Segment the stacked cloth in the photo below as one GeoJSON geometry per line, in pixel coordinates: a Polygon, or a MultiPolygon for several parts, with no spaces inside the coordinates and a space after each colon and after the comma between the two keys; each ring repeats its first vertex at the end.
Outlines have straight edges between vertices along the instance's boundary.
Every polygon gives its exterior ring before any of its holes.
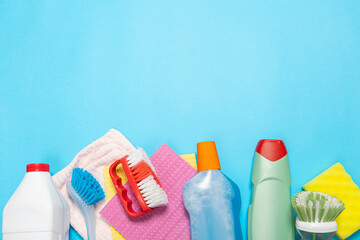
{"type": "MultiPolygon", "coordinates": [[[[182,191],[184,184],[196,174],[196,169],[190,164],[176,153],[168,145],[164,144],[149,158],[154,167],[161,184],[167,195],[168,201],[168,205],[155,208],[150,212],[138,217],[130,217],[126,213],[118,195],[113,197],[100,213],[114,228],[120,232],[122,236],[116,235],[114,239],[119,240],[123,239],[132,240],[173,239],[190,240],[190,230],[189,217],[183,203],[182,191]]],[[[128,192],[128,197],[132,200],[134,204],[138,202],[133,196],[129,182],[124,185],[128,192]]],[[[135,211],[139,211],[141,207],[137,207],[135,211]]],[[[193,201],[198,201],[198,199],[193,199],[193,201]]]]}
{"type": "MultiPolygon", "coordinates": [[[[109,171],[109,167],[105,167],[104,170],[105,187],[106,197],[107,202],[110,202],[111,199],[115,198],[119,199],[117,195],[117,193],[110,176],[109,171]]],[[[188,163],[194,170],[198,170],[197,169],[196,157],[194,153],[190,154],[186,154],[182,155],[179,156],[188,163]]],[[[128,181],[124,171],[121,165],[119,165],[116,170],[117,170],[117,175],[121,177],[123,185],[125,185],[125,187],[129,187],[130,186],[124,184],[128,181]]],[[[113,236],[113,240],[123,240],[126,238],[120,234],[112,225],[111,227],[112,234],[113,236]]],[[[130,194],[132,190],[127,188],[129,192],[130,197],[133,201],[133,207],[135,211],[141,211],[140,207],[130,194]]],[[[110,214],[111,219],[110,217],[107,221],[111,220],[116,226],[116,223],[120,222],[117,217],[113,219],[110,214]]],[[[118,210],[122,209],[122,206],[119,204],[114,206],[118,209],[115,210],[118,210]]],[[[102,210],[106,211],[105,209],[109,208],[109,206],[106,205],[104,209],[102,210]]],[[[114,211],[113,210],[110,206],[110,210],[110,211],[114,211]]],[[[187,217],[184,221],[188,221],[187,217]]],[[[163,162],[166,164],[167,160],[163,162]]],[[[119,203],[118,200],[117,203],[119,203]]],[[[102,214],[101,212],[99,213],[102,214]]]]}

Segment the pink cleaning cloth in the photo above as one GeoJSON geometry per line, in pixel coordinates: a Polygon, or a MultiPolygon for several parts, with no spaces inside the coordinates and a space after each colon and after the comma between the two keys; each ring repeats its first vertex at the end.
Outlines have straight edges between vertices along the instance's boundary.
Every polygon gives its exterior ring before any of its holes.
{"type": "MultiPolygon", "coordinates": [[[[104,190],[105,184],[103,174],[103,168],[109,166],[115,161],[126,155],[131,154],[135,149],[133,145],[118,131],[114,129],[110,129],[106,134],[86,147],[76,155],[73,161],[67,166],[53,176],[53,180],[68,203],[70,208],[70,225],[85,239],[87,239],[87,233],[84,218],[80,210],[74,201],[69,196],[66,189],[66,183],[71,180],[72,170],[77,167],[82,168],[90,172],[95,177],[104,190]]],[[[94,206],[95,208],[95,224],[96,240],[107,240],[112,239],[112,234],[109,226],[105,219],[98,213],[105,205],[107,201],[103,200],[94,206]]]]}
{"type": "MultiPolygon", "coordinates": [[[[192,167],[178,155],[167,145],[163,144],[151,157],[150,159],[155,169],[162,186],[167,194],[168,198],[168,204],[163,207],[159,207],[139,217],[134,218],[127,215],[118,195],[115,195],[105,207],[101,210],[100,214],[116,229],[128,240],[151,239],[155,239],[159,240],[163,239],[190,240],[190,230],[189,217],[183,204],[182,189],[184,184],[196,174],[196,170],[192,167]]],[[[124,185],[129,189],[128,183],[124,185]]]]}

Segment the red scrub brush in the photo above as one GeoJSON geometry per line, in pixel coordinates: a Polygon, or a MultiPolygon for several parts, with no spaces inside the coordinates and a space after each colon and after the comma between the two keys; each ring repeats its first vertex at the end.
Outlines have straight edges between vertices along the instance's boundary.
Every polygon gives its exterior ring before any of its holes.
{"type": "Polygon", "coordinates": [[[153,166],[143,149],[139,148],[135,152],[116,161],[110,166],[109,171],[112,180],[116,190],[125,209],[129,216],[135,217],[140,216],[156,207],[162,206],[166,205],[168,201],[167,196],[160,183],[153,166]],[[132,203],[127,194],[127,189],[123,186],[122,179],[116,174],[116,169],[119,164],[121,164],[128,179],[129,183],[142,210],[141,212],[137,212],[132,208],[132,203]]]}

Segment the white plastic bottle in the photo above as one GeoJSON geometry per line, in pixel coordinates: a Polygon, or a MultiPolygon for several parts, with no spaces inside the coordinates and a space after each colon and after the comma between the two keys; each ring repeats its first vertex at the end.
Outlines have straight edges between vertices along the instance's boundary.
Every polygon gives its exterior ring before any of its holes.
{"type": "Polygon", "coordinates": [[[62,196],[53,182],[49,170],[49,164],[31,164],[27,165],[27,173],[18,187],[6,205],[3,211],[3,240],[69,240],[69,207],[65,200],[62,196]]]}

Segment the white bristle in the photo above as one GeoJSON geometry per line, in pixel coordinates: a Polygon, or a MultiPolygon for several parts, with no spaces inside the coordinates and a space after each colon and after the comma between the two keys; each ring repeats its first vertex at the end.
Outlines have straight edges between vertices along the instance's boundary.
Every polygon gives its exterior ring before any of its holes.
{"type": "Polygon", "coordinates": [[[135,166],[140,162],[143,160],[144,161],[149,165],[154,172],[155,174],[155,169],[153,166],[146,153],[142,148],[136,149],[133,153],[128,156],[127,161],[129,165],[130,169],[131,168],[135,166]]]}
{"type": "Polygon", "coordinates": [[[151,208],[166,205],[168,201],[166,193],[156,181],[153,176],[148,176],[148,177],[144,179],[138,183],[138,186],[147,205],[151,208]]]}
{"type": "MultiPolygon", "coordinates": [[[[151,175],[141,181],[137,184],[140,191],[148,207],[153,208],[166,205],[168,201],[166,193],[156,181],[152,175],[151,175]]],[[[144,150],[141,147],[128,156],[127,160],[128,164],[130,168],[134,167],[142,161],[144,161],[148,165],[156,175],[155,169],[144,150]]]]}

